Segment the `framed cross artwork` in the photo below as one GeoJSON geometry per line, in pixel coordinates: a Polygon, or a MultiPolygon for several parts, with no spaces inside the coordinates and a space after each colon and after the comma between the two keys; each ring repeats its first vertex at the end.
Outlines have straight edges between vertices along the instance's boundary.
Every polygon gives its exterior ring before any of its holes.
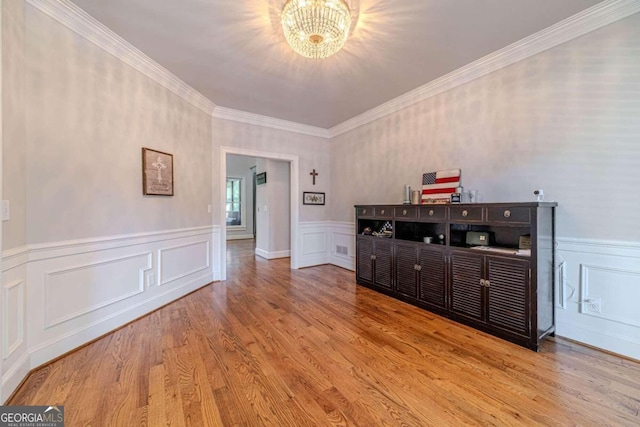
{"type": "Polygon", "coordinates": [[[173,166],[173,155],[171,154],[147,148],[142,148],[143,193],[145,195],[174,196],[173,166]]]}

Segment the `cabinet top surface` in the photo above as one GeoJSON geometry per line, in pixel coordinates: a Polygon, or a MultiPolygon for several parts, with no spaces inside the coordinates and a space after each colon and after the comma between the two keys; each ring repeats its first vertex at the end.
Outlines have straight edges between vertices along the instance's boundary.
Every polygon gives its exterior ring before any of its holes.
{"type": "Polygon", "coordinates": [[[354,205],[355,208],[380,206],[389,207],[462,207],[460,206],[467,207],[558,207],[558,202],[539,202],[533,201],[531,202],[506,202],[484,203],[462,203],[430,204],[420,204],[416,205],[406,204],[362,204],[354,205]]]}

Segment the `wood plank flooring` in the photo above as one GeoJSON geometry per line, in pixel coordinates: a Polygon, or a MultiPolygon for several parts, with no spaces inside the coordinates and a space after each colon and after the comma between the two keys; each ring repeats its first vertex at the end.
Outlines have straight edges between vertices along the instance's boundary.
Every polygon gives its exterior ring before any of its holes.
{"type": "Polygon", "coordinates": [[[559,339],[545,342],[539,354],[355,285],[353,272],[327,265],[295,271],[289,270],[289,259],[267,261],[253,256],[253,241],[228,242],[228,280],[207,286],[35,372],[16,393],[9,404],[64,405],[68,426],[367,426],[537,425],[640,426],[640,364],[559,339]]]}

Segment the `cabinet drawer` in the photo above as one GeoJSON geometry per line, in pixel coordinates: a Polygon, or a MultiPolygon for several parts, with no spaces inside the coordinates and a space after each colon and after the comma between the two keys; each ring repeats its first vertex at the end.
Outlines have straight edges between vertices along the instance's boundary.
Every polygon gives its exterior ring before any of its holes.
{"type": "Polygon", "coordinates": [[[481,222],[483,219],[483,208],[480,206],[459,206],[453,207],[453,206],[449,208],[450,210],[450,221],[455,222],[481,222]]]}
{"type": "Polygon", "coordinates": [[[392,219],[393,217],[393,207],[383,206],[377,206],[375,207],[374,216],[378,218],[392,219]]]}
{"type": "Polygon", "coordinates": [[[492,207],[488,208],[488,221],[491,222],[514,223],[529,224],[531,220],[531,210],[527,207],[510,207],[492,207]]]}
{"type": "Polygon", "coordinates": [[[361,216],[366,216],[373,217],[374,213],[375,207],[371,206],[362,206],[356,208],[356,215],[360,217],[361,216]]]}
{"type": "Polygon", "coordinates": [[[418,215],[418,208],[416,207],[412,207],[409,206],[405,207],[398,207],[394,208],[394,215],[396,219],[416,219],[418,215]]]}
{"type": "Polygon", "coordinates": [[[425,220],[444,221],[446,218],[446,208],[442,206],[422,206],[419,213],[420,219],[425,220]]]}

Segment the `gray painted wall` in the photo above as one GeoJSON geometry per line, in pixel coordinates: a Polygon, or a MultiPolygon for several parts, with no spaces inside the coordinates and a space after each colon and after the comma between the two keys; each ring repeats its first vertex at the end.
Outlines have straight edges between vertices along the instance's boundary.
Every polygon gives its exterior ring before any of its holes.
{"type": "Polygon", "coordinates": [[[256,187],[256,203],[257,207],[256,220],[257,226],[256,249],[271,254],[290,250],[290,162],[266,159],[257,159],[257,173],[267,172],[267,183],[256,187]]]}
{"type": "Polygon", "coordinates": [[[463,187],[479,189],[483,201],[533,201],[533,190],[543,188],[546,200],[555,200],[559,203],[557,233],[562,237],[640,241],[640,227],[636,226],[640,203],[637,187],[640,182],[640,57],[640,15],[636,14],[616,23],[424,101],[334,138],[331,143],[332,188],[331,220],[354,222],[353,205],[359,203],[401,203],[405,183],[419,189],[423,172],[461,167],[463,187]]]}
{"type": "Polygon", "coordinates": [[[11,220],[7,222],[2,222],[3,251],[25,245],[27,240],[26,207],[26,193],[27,177],[25,103],[25,57],[24,44],[25,40],[24,9],[22,2],[12,1],[2,1],[2,81],[3,161],[3,198],[11,202],[11,220]]]}
{"type": "Polygon", "coordinates": [[[13,219],[3,224],[6,249],[20,245],[199,226],[211,224],[211,215],[207,213],[207,205],[211,203],[211,118],[170,91],[45,15],[22,2],[7,2],[18,16],[24,7],[24,21],[8,26],[6,70],[8,66],[4,98],[12,107],[7,112],[8,133],[5,137],[5,196],[11,200],[13,219]],[[174,154],[175,197],[143,196],[141,178],[141,147],[156,149],[174,154]]]}

